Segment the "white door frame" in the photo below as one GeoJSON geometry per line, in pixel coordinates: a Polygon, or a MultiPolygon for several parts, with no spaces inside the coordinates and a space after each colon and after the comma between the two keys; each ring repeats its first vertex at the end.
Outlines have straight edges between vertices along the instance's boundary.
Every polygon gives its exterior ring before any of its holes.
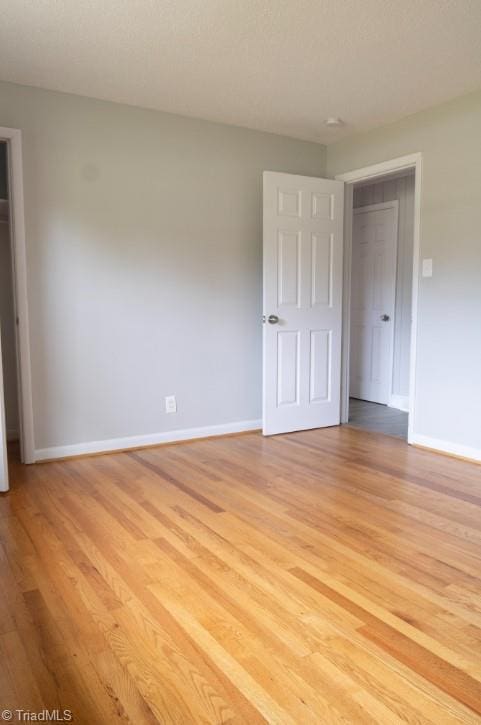
{"type": "Polygon", "coordinates": [[[0,127],[0,141],[7,142],[7,150],[10,236],[12,256],[14,303],[14,310],[17,321],[15,328],[16,340],[20,432],[21,459],[23,463],[33,463],[35,459],[31,369],[27,289],[26,245],[25,234],[23,180],[22,149],[21,131],[16,129],[0,127]]]}
{"type": "MultiPolygon", "coordinates": [[[[390,200],[392,201],[378,203],[367,205],[353,209],[353,213],[359,214],[390,209],[395,209],[394,230],[394,252],[396,263],[398,254],[398,231],[399,209],[399,200],[390,200]]],[[[396,306],[395,302],[396,296],[396,286],[397,276],[395,271],[394,282],[394,306],[392,314],[392,325],[390,345],[390,351],[388,363],[390,384],[388,405],[390,405],[392,396],[393,377],[394,367],[394,346],[396,315],[396,306]]],[[[352,286],[349,292],[349,304],[351,304],[352,286]]],[[[352,269],[352,243],[351,246],[351,256],[350,265],[352,269]]],[[[349,308],[349,320],[350,322],[351,311],[349,308]]],[[[349,327],[349,336],[351,331],[349,327]]]]}
{"type": "Polygon", "coordinates": [[[416,153],[361,168],[335,176],[335,179],[345,182],[344,258],[343,296],[343,322],[341,388],[341,423],[347,423],[349,414],[349,377],[350,331],[351,281],[353,200],[353,186],[360,181],[374,180],[386,175],[414,168],[415,174],[414,208],[413,272],[412,285],[412,305],[410,355],[408,443],[413,443],[415,415],[415,390],[418,302],[420,257],[420,223],[422,168],[422,153],[416,153]]]}

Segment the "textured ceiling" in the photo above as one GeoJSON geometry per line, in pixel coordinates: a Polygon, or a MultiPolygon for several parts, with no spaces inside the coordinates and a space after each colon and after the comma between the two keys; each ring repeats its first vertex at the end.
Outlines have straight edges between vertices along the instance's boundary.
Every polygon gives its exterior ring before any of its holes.
{"type": "Polygon", "coordinates": [[[167,111],[328,143],[355,132],[383,124],[481,87],[481,0],[0,0],[0,79],[167,111]],[[322,122],[327,116],[339,116],[347,122],[342,129],[326,129],[322,122]]]}

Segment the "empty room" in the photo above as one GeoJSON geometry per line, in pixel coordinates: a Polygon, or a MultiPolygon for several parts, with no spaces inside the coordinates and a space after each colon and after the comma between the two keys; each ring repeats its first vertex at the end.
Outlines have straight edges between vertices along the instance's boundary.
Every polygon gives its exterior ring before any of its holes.
{"type": "Polygon", "coordinates": [[[2,0],[0,29],[0,720],[97,724],[344,723],[481,723],[481,0],[158,0],[41,0],[2,0]]]}

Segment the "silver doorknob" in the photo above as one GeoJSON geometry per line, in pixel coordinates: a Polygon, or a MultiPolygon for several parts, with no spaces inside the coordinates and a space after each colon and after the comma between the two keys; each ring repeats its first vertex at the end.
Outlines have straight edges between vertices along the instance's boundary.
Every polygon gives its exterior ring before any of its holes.
{"type": "Polygon", "coordinates": [[[385,322],[390,320],[390,316],[386,314],[384,314],[380,316],[381,321],[385,321],[385,322]]]}
{"type": "Polygon", "coordinates": [[[277,324],[279,321],[279,317],[276,315],[272,314],[268,316],[267,321],[271,324],[277,324]]]}

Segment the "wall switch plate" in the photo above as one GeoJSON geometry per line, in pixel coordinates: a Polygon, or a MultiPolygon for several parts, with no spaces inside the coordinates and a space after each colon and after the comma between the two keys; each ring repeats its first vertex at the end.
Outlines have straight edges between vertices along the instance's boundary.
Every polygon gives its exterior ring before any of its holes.
{"type": "Polygon", "coordinates": [[[177,411],[176,399],[174,395],[170,395],[172,396],[166,396],[165,399],[165,409],[166,413],[176,413],[177,411]]]}
{"type": "Polygon", "coordinates": [[[425,278],[434,276],[433,275],[433,260],[431,259],[423,259],[422,262],[422,276],[425,278]]]}

